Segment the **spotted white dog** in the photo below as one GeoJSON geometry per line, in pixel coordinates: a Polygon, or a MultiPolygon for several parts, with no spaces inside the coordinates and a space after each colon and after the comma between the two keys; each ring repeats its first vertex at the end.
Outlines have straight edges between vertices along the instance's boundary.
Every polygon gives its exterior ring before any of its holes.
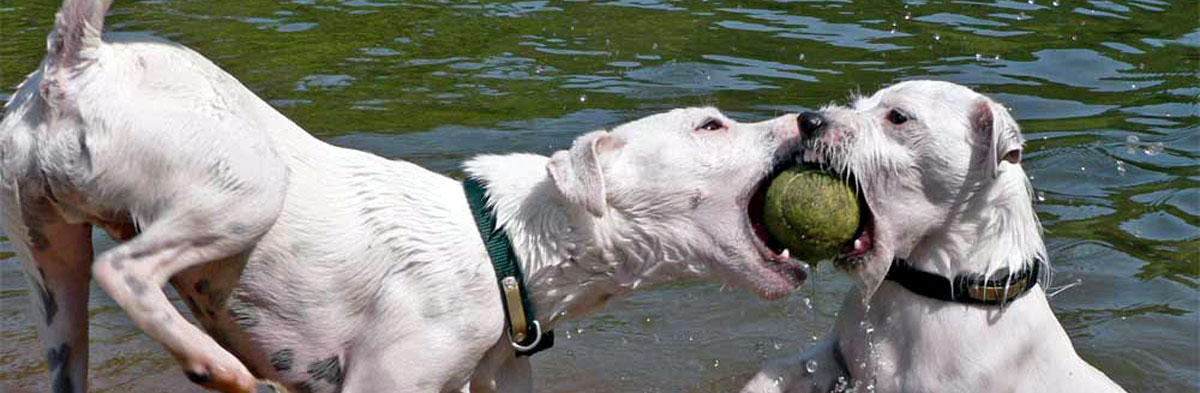
{"type": "Polygon", "coordinates": [[[1046,253],[1030,196],[1031,185],[1020,164],[1022,140],[1018,127],[1004,107],[965,87],[946,82],[913,81],[896,84],[846,107],[829,107],[800,115],[805,141],[804,159],[821,164],[857,180],[869,209],[865,226],[837,262],[862,283],[848,294],[833,330],[805,354],[771,363],[745,386],[744,393],[779,392],[826,392],[844,389],[884,392],[1110,392],[1122,389],[1080,358],[1050,308],[1044,290],[1046,253]]]}
{"type": "MultiPolygon", "coordinates": [[[[88,284],[92,278],[130,315],[135,324],[174,355],[191,381],[226,392],[245,392],[263,387],[258,378],[280,381],[297,392],[530,391],[529,359],[514,357],[494,273],[460,183],[414,165],[328,145],[306,133],[204,57],[179,45],[142,36],[100,33],[110,0],[66,0],[50,36],[46,59],[12,97],[0,129],[0,209],[5,229],[38,296],[39,324],[55,392],[86,392],[88,284]],[[169,281],[182,296],[205,331],[186,321],[160,290],[169,281]],[[93,225],[104,229],[123,243],[94,259],[90,241],[93,225]]],[[[784,297],[805,279],[804,270],[767,248],[760,225],[747,210],[771,171],[793,160],[800,131],[794,114],[755,124],[738,124],[710,107],[671,111],[579,137],[571,148],[548,157],[526,154],[480,157],[465,164],[468,175],[484,185],[499,225],[512,242],[543,329],[588,314],[611,299],[652,283],[708,278],[744,287],[767,299],[784,297]]]]}

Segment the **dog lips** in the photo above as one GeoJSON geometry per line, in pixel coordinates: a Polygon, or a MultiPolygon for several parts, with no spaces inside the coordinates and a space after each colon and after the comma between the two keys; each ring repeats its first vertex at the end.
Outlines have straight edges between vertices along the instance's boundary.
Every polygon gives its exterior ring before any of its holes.
{"type": "Polygon", "coordinates": [[[772,180],[766,194],[765,209],[765,224],[769,235],[782,246],[789,250],[793,256],[813,264],[821,260],[833,258],[852,240],[859,226],[860,216],[859,201],[854,190],[836,175],[815,169],[798,166],[785,170],[772,180]]]}

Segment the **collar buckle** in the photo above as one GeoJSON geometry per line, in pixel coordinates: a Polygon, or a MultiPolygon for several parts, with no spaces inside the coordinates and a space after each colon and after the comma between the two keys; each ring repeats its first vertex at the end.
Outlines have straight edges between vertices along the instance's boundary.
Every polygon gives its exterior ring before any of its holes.
{"type": "Polygon", "coordinates": [[[488,198],[482,184],[476,179],[468,178],[462,184],[474,219],[495,272],[508,324],[508,337],[517,357],[529,356],[553,346],[553,331],[542,332],[540,323],[536,318],[533,307],[523,284],[523,275],[518,264],[516,255],[506,234],[498,228],[494,212],[488,205],[488,198]]]}

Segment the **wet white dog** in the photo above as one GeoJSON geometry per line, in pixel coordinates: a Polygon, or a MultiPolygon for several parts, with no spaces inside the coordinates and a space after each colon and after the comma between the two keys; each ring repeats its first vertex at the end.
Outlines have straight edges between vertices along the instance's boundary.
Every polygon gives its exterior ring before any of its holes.
{"type": "MultiPolygon", "coordinates": [[[[87,296],[93,277],[141,329],[175,356],[190,379],[208,388],[242,393],[263,387],[256,378],[276,380],[299,392],[530,391],[529,358],[513,356],[495,275],[460,183],[412,164],[328,145],[309,135],[202,56],[176,44],[140,36],[99,34],[111,0],[67,0],[49,37],[47,57],[12,98],[0,129],[0,205],[5,229],[38,296],[39,324],[55,392],[85,392],[87,377],[87,296]],[[160,289],[170,281],[208,333],[185,321],[160,289]],[[124,243],[92,259],[91,227],[99,226],[124,243]]],[[[769,250],[748,206],[773,168],[793,161],[800,131],[794,114],[757,124],[741,124],[708,107],[673,111],[579,137],[571,148],[548,157],[526,154],[479,157],[465,164],[468,175],[485,185],[500,226],[512,242],[543,329],[588,314],[611,299],[652,283],[709,278],[749,289],[764,298],[781,298],[803,281],[805,272],[787,258],[769,250]]]]}
{"type": "Polygon", "coordinates": [[[819,163],[857,180],[869,209],[867,223],[836,263],[861,282],[848,294],[832,332],[805,354],[771,363],[750,381],[742,392],[827,392],[842,389],[882,392],[1121,392],[1121,388],[1079,357],[1048,304],[1044,288],[1046,253],[1030,196],[1031,186],[1020,164],[1023,137],[1006,108],[965,87],[946,82],[912,81],[897,84],[855,102],[853,107],[829,107],[800,115],[805,144],[804,160],[819,163]]]}

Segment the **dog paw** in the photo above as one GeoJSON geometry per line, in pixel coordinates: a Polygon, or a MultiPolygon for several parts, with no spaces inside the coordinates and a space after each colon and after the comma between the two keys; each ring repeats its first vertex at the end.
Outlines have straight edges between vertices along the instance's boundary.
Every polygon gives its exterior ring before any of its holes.
{"type": "MultiPolygon", "coordinates": [[[[207,389],[230,393],[245,393],[272,392],[268,390],[259,390],[257,381],[241,363],[236,361],[233,363],[223,362],[229,366],[222,366],[215,362],[204,362],[200,361],[188,362],[183,365],[184,373],[188,380],[207,389]]],[[[286,393],[285,389],[280,391],[282,393],[286,393]]]]}

